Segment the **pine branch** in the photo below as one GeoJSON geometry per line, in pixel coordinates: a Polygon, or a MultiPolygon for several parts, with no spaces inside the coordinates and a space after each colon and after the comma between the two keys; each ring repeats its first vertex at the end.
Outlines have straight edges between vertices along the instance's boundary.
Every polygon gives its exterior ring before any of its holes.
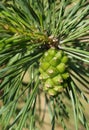
{"type": "MultiPolygon", "coordinates": [[[[89,22],[88,18],[89,16],[89,5],[88,0],[69,1],[65,0],[33,0],[7,0],[1,0],[0,5],[0,93],[2,90],[2,95],[0,95],[0,99],[3,103],[3,105],[0,109],[0,113],[1,123],[3,129],[12,129],[21,130],[26,127],[26,128],[31,130],[33,129],[35,130],[37,126],[36,125],[36,111],[37,97],[42,98],[38,95],[44,92],[45,98],[45,102],[49,109],[51,120],[51,125],[52,130],[54,130],[56,125],[56,120],[60,121],[64,130],[68,130],[66,120],[70,120],[70,106],[66,103],[68,102],[72,105],[75,124],[75,129],[78,130],[81,121],[86,130],[89,129],[87,117],[85,115],[85,111],[83,110],[84,104],[80,101],[80,97],[89,104],[89,100],[85,93],[89,93],[88,81],[89,77],[89,22]],[[29,72],[30,80],[24,86],[23,82],[26,72],[29,72]],[[20,102],[24,104],[22,108],[19,108],[20,102]],[[60,82],[58,85],[58,78],[60,78],[60,82]],[[63,65],[60,69],[60,63],[63,65]],[[28,119],[30,120],[30,124],[28,123],[28,119]]],[[[44,110],[45,113],[45,107],[44,110]]]]}

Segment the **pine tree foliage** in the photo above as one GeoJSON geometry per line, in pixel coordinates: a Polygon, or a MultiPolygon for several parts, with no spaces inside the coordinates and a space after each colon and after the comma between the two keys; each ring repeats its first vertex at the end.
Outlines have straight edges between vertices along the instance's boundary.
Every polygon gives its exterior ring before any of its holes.
{"type": "MultiPolygon", "coordinates": [[[[0,98],[3,102],[3,106],[0,109],[0,122],[2,129],[7,130],[21,130],[24,128],[31,130],[37,130],[37,124],[38,120],[36,111],[37,99],[39,99],[39,114],[40,112],[40,100],[42,93],[45,98],[45,102],[48,107],[51,118],[52,130],[55,130],[55,126],[56,120],[61,123],[62,127],[66,130],[68,130],[66,120],[70,119],[70,112],[72,107],[73,119],[74,117],[75,126],[74,130],[78,130],[80,122],[81,122],[85,129],[89,130],[89,121],[85,115],[84,104],[83,104],[85,100],[88,105],[89,100],[85,93],[89,93],[89,5],[88,0],[80,0],[76,1],[68,0],[1,0],[0,3],[0,94],[0,98]],[[40,73],[39,69],[40,65],[40,60],[43,56],[50,48],[55,48],[58,52],[62,51],[68,58],[68,72],[67,72],[69,76],[67,80],[67,87],[65,87],[64,91],[60,92],[53,96],[47,93],[43,90],[43,86],[42,82],[39,77],[40,77],[40,73]],[[29,82],[27,84],[23,82],[26,72],[29,72],[30,78],[29,82]],[[20,107],[20,103],[23,99],[23,105],[24,106],[20,107]],[[70,104],[69,106],[65,101],[66,99],[70,104]]],[[[39,116],[39,120],[41,120],[39,116]]]]}

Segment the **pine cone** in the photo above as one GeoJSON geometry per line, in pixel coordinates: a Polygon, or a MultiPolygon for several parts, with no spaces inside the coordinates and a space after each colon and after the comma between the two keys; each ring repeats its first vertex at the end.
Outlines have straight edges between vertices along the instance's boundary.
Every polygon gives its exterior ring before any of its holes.
{"type": "Polygon", "coordinates": [[[69,73],[67,72],[68,64],[67,66],[68,58],[65,54],[64,54],[62,50],[58,50],[54,48],[50,48],[49,50],[45,52],[43,56],[41,57],[40,61],[40,65],[39,69],[40,73],[40,80],[42,80],[43,84],[43,90],[50,95],[53,96],[57,95],[58,93],[63,91],[65,87],[69,86],[67,84],[67,80],[69,77],[69,73]]]}

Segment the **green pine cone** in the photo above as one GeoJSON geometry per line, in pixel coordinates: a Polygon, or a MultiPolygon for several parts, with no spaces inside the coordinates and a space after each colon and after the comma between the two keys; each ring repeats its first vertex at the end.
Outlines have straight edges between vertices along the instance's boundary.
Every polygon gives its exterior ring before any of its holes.
{"type": "Polygon", "coordinates": [[[40,73],[40,79],[43,83],[43,91],[44,91],[51,96],[54,96],[58,94],[58,93],[63,91],[65,87],[69,86],[67,84],[67,80],[69,77],[69,73],[67,72],[68,64],[68,57],[64,54],[62,50],[58,50],[54,48],[49,48],[51,49],[47,50],[41,58],[40,63],[39,69],[40,73]]]}

